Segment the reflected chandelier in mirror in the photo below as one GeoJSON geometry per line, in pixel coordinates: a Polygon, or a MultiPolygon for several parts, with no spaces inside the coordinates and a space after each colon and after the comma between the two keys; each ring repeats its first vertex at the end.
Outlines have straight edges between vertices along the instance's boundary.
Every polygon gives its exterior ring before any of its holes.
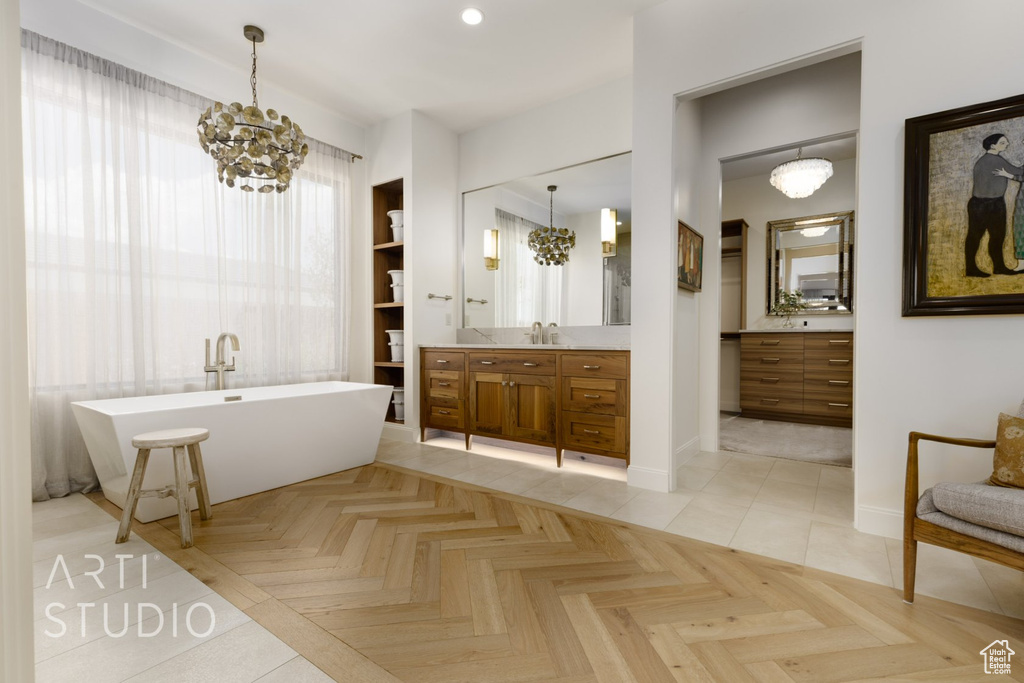
{"type": "Polygon", "coordinates": [[[804,306],[799,315],[818,314],[851,314],[853,305],[853,211],[847,211],[821,215],[770,221],[767,225],[767,267],[766,310],[769,315],[781,315],[778,305],[782,293],[801,293],[804,306]]]}

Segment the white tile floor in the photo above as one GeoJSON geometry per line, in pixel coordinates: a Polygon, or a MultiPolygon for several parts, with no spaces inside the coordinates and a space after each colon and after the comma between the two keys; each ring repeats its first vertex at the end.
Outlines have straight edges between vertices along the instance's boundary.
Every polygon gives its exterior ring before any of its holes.
{"type": "Polygon", "coordinates": [[[197,579],[133,534],[126,544],[114,544],[118,523],[84,496],[74,495],[33,505],[36,680],[40,683],[78,681],[89,683],[132,681],[183,683],[191,681],[321,683],[333,680],[197,579]]]}
{"type": "MultiPolygon", "coordinates": [[[[672,533],[902,589],[902,542],[859,532],[853,528],[853,478],[851,469],[768,457],[725,452],[696,454],[677,469],[678,491],[661,494],[627,485],[624,467],[567,458],[561,471],[555,467],[553,455],[514,450],[479,441],[466,453],[462,438],[440,437],[418,445],[382,439],[378,460],[672,533]]],[[[1024,619],[1024,573],[941,548],[919,544],[917,593],[1024,619]]]]}

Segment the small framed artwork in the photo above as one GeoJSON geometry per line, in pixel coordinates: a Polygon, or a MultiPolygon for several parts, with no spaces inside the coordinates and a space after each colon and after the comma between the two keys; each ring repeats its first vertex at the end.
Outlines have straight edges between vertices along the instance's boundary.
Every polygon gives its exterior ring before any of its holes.
{"type": "Polygon", "coordinates": [[[905,120],[905,143],[903,316],[920,316],[1024,313],[1024,95],[905,120]]]}
{"type": "Polygon", "coordinates": [[[697,292],[701,291],[702,282],[703,236],[681,221],[678,221],[678,254],[677,258],[678,268],[677,287],[697,292]]]}

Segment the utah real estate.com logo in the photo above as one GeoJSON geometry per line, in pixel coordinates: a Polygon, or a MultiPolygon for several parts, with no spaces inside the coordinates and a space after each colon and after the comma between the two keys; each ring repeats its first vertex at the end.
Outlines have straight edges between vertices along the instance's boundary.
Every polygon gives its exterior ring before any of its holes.
{"type": "Polygon", "coordinates": [[[979,652],[985,659],[984,668],[984,674],[1011,674],[1010,656],[1016,654],[1009,646],[1008,640],[996,640],[979,652]]]}

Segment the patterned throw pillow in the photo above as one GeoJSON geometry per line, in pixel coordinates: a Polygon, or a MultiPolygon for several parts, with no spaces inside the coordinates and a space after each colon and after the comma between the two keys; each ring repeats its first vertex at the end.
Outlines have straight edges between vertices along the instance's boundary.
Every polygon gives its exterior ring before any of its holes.
{"type": "Polygon", "coordinates": [[[991,484],[1008,487],[1024,488],[1024,418],[1001,413],[998,420],[998,428],[993,463],[993,473],[989,480],[991,484]]]}

